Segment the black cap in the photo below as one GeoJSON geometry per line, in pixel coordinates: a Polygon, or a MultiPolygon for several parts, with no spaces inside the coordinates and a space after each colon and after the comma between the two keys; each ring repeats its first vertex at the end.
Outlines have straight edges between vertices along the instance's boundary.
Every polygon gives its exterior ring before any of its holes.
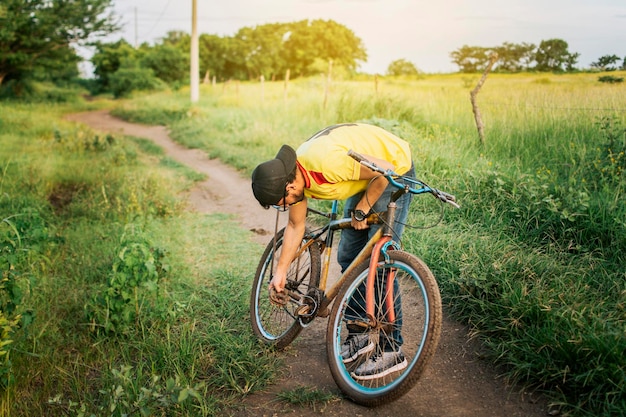
{"type": "Polygon", "coordinates": [[[297,156],[295,150],[287,145],[283,145],[280,149],[275,158],[259,165],[255,169],[252,174],[252,188],[255,198],[265,207],[277,204],[284,197],[288,178],[295,168],[297,156]]]}

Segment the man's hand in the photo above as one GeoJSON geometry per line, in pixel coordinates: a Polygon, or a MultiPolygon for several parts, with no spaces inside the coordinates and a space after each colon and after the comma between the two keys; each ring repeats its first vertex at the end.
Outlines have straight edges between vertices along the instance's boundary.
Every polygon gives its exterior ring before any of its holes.
{"type": "Polygon", "coordinates": [[[273,287],[270,287],[269,291],[269,295],[270,301],[273,305],[280,307],[282,307],[286,305],[289,300],[289,295],[285,292],[277,293],[273,287]]]}
{"type": "Polygon", "coordinates": [[[271,303],[277,306],[284,306],[287,302],[289,297],[284,290],[286,279],[285,274],[274,274],[269,284],[269,297],[271,303]]]}
{"type": "Polygon", "coordinates": [[[286,281],[286,274],[282,274],[277,271],[273,276],[269,284],[269,288],[271,289],[273,288],[276,292],[280,293],[284,291],[284,289],[286,281]]]}

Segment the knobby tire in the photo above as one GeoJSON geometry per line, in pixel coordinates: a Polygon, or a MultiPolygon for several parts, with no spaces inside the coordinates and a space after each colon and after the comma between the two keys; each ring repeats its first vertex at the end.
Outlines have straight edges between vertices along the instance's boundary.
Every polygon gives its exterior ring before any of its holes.
{"type": "Polygon", "coordinates": [[[375,315],[381,326],[374,328],[367,328],[362,324],[367,323],[363,308],[354,308],[354,300],[351,306],[348,301],[354,296],[364,296],[364,284],[367,279],[370,261],[365,261],[356,267],[347,279],[334,302],[327,328],[327,353],[330,370],[336,383],[344,393],[356,403],[367,406],[378,406],[396,400],[412,388],[416,383],[435,352],[441,332],[442,310],[440,294],[435,278],[424,262],[410,253],[398,250],[390,250],[388,263],[381,259],[377,267],[377,280],[387,276],[388,271],[393,268],[396,278],[393,286],[394,300],[400,293],[402,317],[401,333],[403,341],[401,348],[408,362],[408,367],[378,379],[364,380],[358,379],[352,374],[359,365],[371,356],[382,351],[394,328],[386,318],[385,309],[384,285],[378,285],[375,294],[375,315]],[[342,343],[346,340],[348,332],[346,325],[350,318],[353,331],[356,323],[360,323],[359,331],[367,331],[375,346],[372,351],[361,356],[351,363],[344,364],[340,355],[342,343]],[[355,316],[361,317],[355,320],[355,316]]]}
{"type": "MultiPolygon", "coordinates": [[[[270,302],[268,286],[272,276],[270,269],[272,264],[275,266],[280,256],[283,241],[284,227],[276,236],[276,252],[274,248],[274,239],[269,242],[261,258],[255,274],[250,297],[250,314],[253,331],[258,338],[265,343],[273,346],[278,349],[282,349],[289,345],[298,335],[303,327],[295,312],[299,307],[292,299],[284,306],[276,306],[270,302]]],[[[321,263],[320,247],[314,242],[291,263],[287,276],[286,288],[302,296],[307,294],[310,288],[319,286],[321,263]]]]}

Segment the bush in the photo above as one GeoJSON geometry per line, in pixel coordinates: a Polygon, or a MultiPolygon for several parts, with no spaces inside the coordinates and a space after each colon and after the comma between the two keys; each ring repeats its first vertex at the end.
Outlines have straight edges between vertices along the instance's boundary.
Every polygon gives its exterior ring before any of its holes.
{"type": "Polygon", "coordinates": [[[624,81],[624,78],[622,77],[617,77],[610,75],[606,75],[608,76],[602,76],[598,78],[598,81],[604,83],[612,83],[610,84],[616,83],[620,83],[624,81]]]}
{"type": "Polygon", "coordinates": [[[82,93],[88,93],[80,88],[70,87],[63,87],[47,82],[39,82],[31,80],[14,80],[6,81],[0,88],[0,99],[14,99],[31,102],[73,103],[79,101],[82,93]]]}
{"type": "Polygon", "coordinates": [[[12,381],[12,366],[10,358],[10,351],[18,330],[27,328],[34,320],[34,313],[24,308],[22,304],[25,297],[29,292],[32,283],[29,278],[30,266],[40,258],[39,254],[45,245],[53,240],[49,235],[48,227],[43,219],[36,210],[25,208],[18,213],[4,218],[0,220],[0,389],[8,387],[12,381]]]}
{"type": "Polygon", "coordinates": [[[167,87],[164,82],[156,77],[151,69],[136,67],[129,68],[121,68],[109,77],[110,88],[115,98],[118,98],[128,96],[134,91],[165,90],[167,87]]]}
{"type": "Polygon", "coordinates": [[[141,320],[141,316],[154,311],[154,305],[159,299],[159,283],[167,271],[167,267],[162,262],[164,251],[159,248],[153,247],[151,243],[135,225],[129,225],[121,240],[117,255],[113,263],[106,290],[103,296],[97,296],[94,304],[87,307],[94,328],[98,333],[101,329],[106,333],[121,334],[134,327],[141,320]]]}

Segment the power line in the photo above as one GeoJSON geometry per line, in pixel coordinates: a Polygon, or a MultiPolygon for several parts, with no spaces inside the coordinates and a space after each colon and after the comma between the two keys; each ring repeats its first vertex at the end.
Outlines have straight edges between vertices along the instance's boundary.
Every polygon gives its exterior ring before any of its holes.
{"type": "Polygon", "coordinates": [[[156,21],[152,27],[147,33],[143,34],[142,33],[142,38],[144,38],[151,34],[163,17],[164,14],[167,9],[168,8],[171,1],[172,0],[168,0],[161,12],[159,16],[156,21]]]}

